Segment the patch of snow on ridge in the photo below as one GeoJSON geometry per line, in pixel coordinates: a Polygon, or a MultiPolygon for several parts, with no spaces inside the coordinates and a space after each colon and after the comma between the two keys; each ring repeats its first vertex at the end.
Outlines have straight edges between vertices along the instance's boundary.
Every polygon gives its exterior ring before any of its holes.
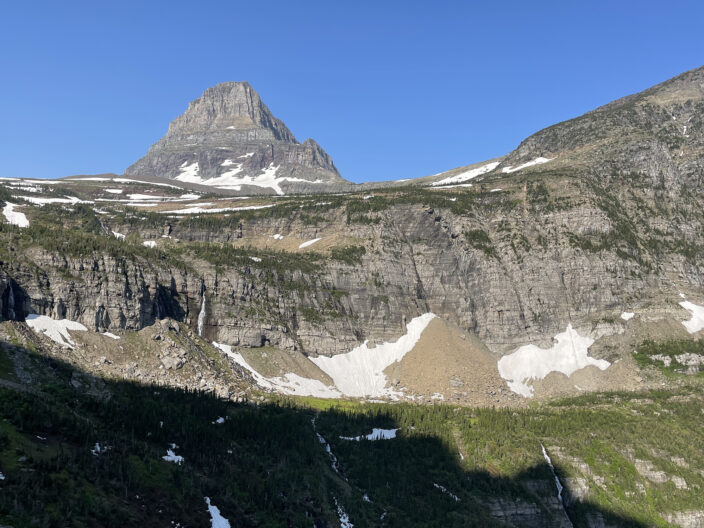
{"type": "Polygon", "coordinates": [[[433,186],[465,182],[492,171],[501,163],[499,162],[493,162],[481,166],[477,168],[469,170],[460,174],[442,179],[431,184],[433,186]]]}
{"type": "Polygon", "coordinates": [[[146,241],[142,242],[142,244],[143,246],[151,248],[156,248],[157,244],[155,241],[146,241]]]}
{"type": "Polygon", "coordinates": [[[620,317],[625,321],[627,321],[631,319],[635,316],[635,313],[631,312],[623,312],[620,317]]]}
{"type": "Polygon", "coordinates": [[[176,465],[180,465],[183,463],[184,459],[181,455],[176,455],[172,449],[167,449],[167,454],[164,456],[162,456],[162,459],[168,462],[172,462],[178,464],[176,465]]]}
{"type": "Polygon", "coordinates": [[[543,349],[533,345],[526,345],[521,347],[513,353],[502,357],[498,362],[498,370],[501,377],[506,381],[509,388],[514,392],[528,398],[533,396],[533,387],[527,384],[531,380],[542,379],[552,372],[560,372],[568,376],[574,372],[592,364],[603,371],[611,365],[608,361],[595,359],[588,356],[588,350],[595,340],[588,337],[582,337],[569,323],[566,331],[555,336],[555,342],[551,348],[543,349]]]}
{"type": "Polygon", "coordinates": [[[225,344],[213,342],[214,346],[223,352],[234,362],[248,371],[252,376],[257,384],[262,388],[271,390],[290,395],[308,396],[312,396],[324,398],[338,398],[342,395],[333,387],[327,386],[318,380],[310,378],[306,378],[294,373],[287,373],[282,377],[267,378],[251,367],[241,354],[233,351],[231,346],[225,344]]]}
{"type": "Polygon", "coordinates": [[[704,307],[687,301],[678,303],[680,306],[692,313],[692,317],[686,321],[682,321],[682,323],[690,334],[692,334],[704,329],[704,307]]]}
{"type": "Polygon", "coordinates": [[[166,214],[189,214],[212,213],[233,212],[238,211],[263,209],[273,207],[277,204],[272,204],[256,206],[227,207],[223,208],[213,208],[209,209],[200,207],[199,204],[193,204],[185,209],[173,210],[166,210],[154,211],[154,212],[166,214]]]}
{"type": "Polygon", "coordinates": [[[298,249],[302,249],[312,245],[322,239],[320,238],[316,238],[304,242],[299,245],[298,249]]]}
{"type": "Polygon", "coordinates": [[[14,210],[14,208],[18,205],[7,202],[3,209],[3,214],[8,222],[21,228],[25,228],[29,226],[29,222],[25,214],[14,210]]]}
{"type": "Polygon", "coordinates": [[[54,342],[72,349],[75,344],[70,335],[68,330],[75,331],[87,331],[88,329],[80,323],[68,320],[69,319],[55,320],[47,316],[41,315],[31,314],[26,317],[26,323],[31,329],[37,333],[42,333],[54,342]]]}
{"type": "Polygon", "coordinates": [[[551,161],[556,158],[549,158],[539,157],[527,162],[522,164],[516,167],[509,166],[502,169],[502,173],[512,173],[523,169],[532,166],[546,163],[551,161]]]}
{"type": "Polygon", "coordinates": [[[383,372],[386,368],[395,362],[400,361],[416,344],[427,326],[436,316],[430,312],[412,319],[407,325],[407,333],[394,342],[381,344],[372,349],[367,346],[368,341],[348,352],[330,357],[321,356],[309,359],[331,377],[337,389],[346,396],[359,397],[396,396],[400,394],[386,387],[387,379],[383,372]]]}
{"type": "Polygon", "coordinates": [[[110,338],[115,340],[119,340],[120,338],[120,337],[112,333],[108,332],[103,332],[102,336],[103,335],[110,338]]]}
{"type": "Polygon", "coordinates": [[[334,500],[336,506],[341,528],[354,528],[354,526],[351,522],[348,515],[345,511],[342,506],[338,501],[336,497],[334,500]]]}
{"type": "Polygon", "coordinates": [[[216,506],[212,505],[209,497],[204,497],[211,517],[211,528],[231,528],[229,521],[221,515],[219,510],[216,506]]]}
{"type": "Polygon", "coordinates": [[[176,180],[191,183],[201,183],[201,179],[199,175],[199,166],[198,162],[194,162],[189,165],[187,161],[180,166],[180,174],[175,177],[176,180]]]}
{"type": "Polygon", "coordinates": [[[391,429],[387,429],[373,428],[372,433],[366,435],[362,435],[354,437],[347,437],[341,436],[339,437],[344,440],[361,441],[364,437],[364,439],[372,441],[392,439],[396,438],[397,434],[398,428],[391,429]]]}

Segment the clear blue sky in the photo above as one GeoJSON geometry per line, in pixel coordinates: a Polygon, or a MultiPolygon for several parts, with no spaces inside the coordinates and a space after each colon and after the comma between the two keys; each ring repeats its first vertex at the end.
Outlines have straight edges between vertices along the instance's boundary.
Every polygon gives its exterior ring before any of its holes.
{"type": "Polygon", "coordinates": [[[330,153],[343,177],[357,182],[421,176],[505,154],[532,132],[704,64],[704,3],[672,1],[410,1],[160,1],[0,1],[0,177],[58,177],[75,174],[123,171],[165,133],[169,122],[208,86],[227,80],[249,80],[275,115],[283,120],[300,141],[312,136],[330,153]]]}

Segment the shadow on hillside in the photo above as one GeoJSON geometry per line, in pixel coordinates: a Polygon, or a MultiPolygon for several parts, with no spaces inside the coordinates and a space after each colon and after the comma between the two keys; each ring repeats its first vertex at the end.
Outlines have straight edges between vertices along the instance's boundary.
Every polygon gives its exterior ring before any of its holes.
{"type": "MultiPolygon", "coordinates": [[[[420,526],[455,527],[478,526],[570,526],[570,522],[556,496],[555,482],[548,464],[538,464],[509,479],[495,471],[465,471],[443,428],[443,408],[370,406],[364,416],[335,410],[315,412],[285,400],[263,405],[223,401],[212,395],[94,377],[67,364],[2,341],[3,354],[23,357],[34,375],[30,393],[0,383],[0,470],[7,478],[0,483],[0,523],[15,526],[206,526],[211,522],[203,497],[209,497],[232,526],[339,526],[338,503],[355,526],[420,526]],[[397,439],[380,441],[349,441],[339,437],[366,434],[372,427],[397,428],[402,420],[405,424],[397,439]],[[315,433],[328,442],[339,464],[339,473],[333,470],[331,459],[315,433]],[[181,465],[161,460],[168,453],[184,459],[181,465]],[[101,398],[85,395],[88,388],[101,387],[101,398]],[[437,430],[437,434],[419,434],[421,430],[437,430]],[[418,429],[409,429],[408,422],[417,423],[418,429]]],[[[623,518],[587,502],[573,501],[567,508],[573,526],[646,526],[632,519],[623,518]]]]}

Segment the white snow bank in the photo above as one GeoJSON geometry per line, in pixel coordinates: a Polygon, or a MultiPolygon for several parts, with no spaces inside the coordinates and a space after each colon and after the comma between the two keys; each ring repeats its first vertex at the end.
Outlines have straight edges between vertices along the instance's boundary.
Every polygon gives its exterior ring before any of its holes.
{"type": "Polygon", "coordinates": [[[3,209],[3,214],[8,222],[21,228],[29,227],[29,222],[25,214],[14,210],[14,208],[18,205],[7,202],[3,209]]]}
{"type": "Polygon", "coordinates": [[[298,248],[301,249],[305,248],[312,245],[322,239],[320,238],[316,238],[304,242],[300,244],[298,248]]]}
{"type": "Polygon", "coordinates": [[[197,194],[185,193],[187,194],[184,194],[180,195],[180,199],[187,200],[197,199],[201,196],[197,194]]]}
{"type": "Polygon", "coordinates": [[[630,312],[623,312],[620,317],[625,321],[627,321],[633,318],[635,314],[636,313],[630,312]]]}
{"type": "Polygon", "coordinates": [[[273,237],[276,240],[281,240],[285,237],[283,235],[276,233],[278,234],[274,234],[273,237]]]}
{"type": "Polygon", "coordinates": [[[121,194],[123,193],[123,189],[105,189],[105,192],[112,194],[121,194]]]}
{"type": "Polygon", "coordinates": [[[110,338],[115,340],[119,340],[120,338],[120,337],[112,333],[108,332],[103,332],[102,336],[103,335],[110,338]]]}
{"type": "Polygon", "coordinates": [[[386,388],[387,379],[383,372],[386,368],[395,362],[400,360],[415,346],[423,332],[432,319],[436,317],[433,313],[426,313],[411,320],[407,325],[407,333],[394,342],[381,344],[372,349],[367,346],[367,341],[347,353],[328,357],[320,356],[310,360],[331,377],[339,391],[348,396],[358,397],[397,396],[398,393],[386,388]]]}
{"type": "Polygon", "coordinates": [[[198,161],[190,164],[186,161],[179,167],[180,174],[175,177],[176,180],[191,183],[200,183],[201,179],[199,175],[199,166],[198,161]]]}
{"type": "Polygon", "coordinates": [[[185,209],[163,211],[154,211],[158,213],[173,214],[189,214],[212,213],[233,212],[247,210],[255,210],[273,207],[277,204],[272,204],[256,206],[227,207],[223,208],[219,208],[205,209],[195,204],[197,206],[192,206],[185,209]]]}
{"type": "Polygon", "coordinates": [[[359,441],[364,438],[364,439],[372,441],[392,439],[396,438],[397,434],[398,428],[392,429],[387,429],[373,428],[372,433],[366,435],[362,435],[354,437],[346,437],[340,436],[340,438],[346,440],[359,441]]]}
{"type": "Polygon", "coordinates": [[[95,456],[98,456],[107,452],[112,449],[112,447],[108,445],[103,445],[102,447],[100,443],[95,443],[94,447],[91,449],[91,453],[95,456]]]}
{"type": "Polygon", "coordinates": [[[518,171],[531,166],[542,164],[549,162],[556,158],[549,158],[539,157],[532,160],[516,167],[507,166],[502,169],[502,173],[510,173],[518,171]]]}
{"type": "Polygon", "coordinates": [[[345,511],[342,506],[338,501],[336,497],[334,500],[336,505],[341,528],[354,528],[354,526],[351,522],[348,515],[345,511]]]}
{"type": "MultiPolygon", "coordinates": [[[[280,166],[274,166],[272,162],[268,167],[262,170],[261,174],[254,176],[247,175],[243,176],[236,176],[243,170],[242,163],[236,163],[232,160],[225,160],[222,165],[225,166],[233,166],[234,168],[214,178],[204,179],[198,175],[197,167],[192,166],[196,164],[186,166],[185,163],[181,168],[182,174],[176,177],[177,180],[220,188],[239,191],[243,185],[248,185],[273,189],[277,195],[283,195],[284,193],[280,186],[280,182],[302,182],[314,184],[323,183],[322,179],[313,181],[294,177],[284,177],[278,178],[275,176],[280,166]]],[[[250,153],[237,158],[249,157],[250,153]]]]}
{"type": "Polygon", "coordinates": [[[164,456],[162,456],[162,459],[168,462],[172,462],[177,464],[180,465],[183,463],[184,459],[181,455],[176,455],[172,449],[167,449],[167,454],[164,456]]]}
{"type": "Polygon", "coordinates": [[[255,262],[261,262],[262,260],[261,258],[253,256],[250,256],[250,259],[255,262]]]}
{"type": "Polygon", "coordinates": [[[219,510],[216,506],[212,505],[210,499],[207,497],[205,497],[205,502],[207,503],[209,512],[211,517],[211,528],[230,528],[230,522],[221,515],[219,510]]]}
{"type": "Polygon", "coordinates": [[[498,166],[500,162],[492,162],[456,175],[442,179],[431,184],[433,186],[465,182],[492,171],[498,166]]]}
{"type": "Polygon", "coordinates": [[[213,345],[225,353],[229,358],[249,372],[260,387],[289,395],[312,396],[323,398],[338,398],[342,395],[333,387],[326,386],[321,381],[309,378],[305,378],[294,373],[288,373],[281,377],[268,378],[262,375],[249,365],[242,355],[232,351],[232,346],[214,342],[213,345]]]}
{"type": "Polygon", "coordinates": [[[691,312],[692,316],[689,320],[681,322],[690,334],[695,333],[703,329],[704,329],[704,307],[687,301],[678,303],[681,306],[691,312]]]}
{"type": "Polygon", "coordinates": [[[87,331],[88,329],[80,323],[68,320],[69,319],[55,320],[47,316],[41,315],[31,314],[26,317],[26,324],[37,333],[42,333],[55,342],[63,346],[72,348],[75,344],[68,331],[87,331]]]}
{"type": "Polygon", "coordinates": [[[142,244],[143,246],[151,248],[155,248],[157,245],[156,241],[146,241],[142,242],[142,244]]]}
{"type": "Polygon", "coordinates": [[[65,196],[64,198],[52,198],[40,197],[28,196],[23,198],[31,203],[42,206],[46,204],[54,204],[58,203],[65,204],[72,204],[70,205],[81,203],[89,204],[93,204],[94,201],[85,200],[81,200],[76,197],[65,196]]]}
{"type": "Polygon", "coordinates": [[[611,365],[608,361],[595,359],[588,356],[588,350],[595,340],[588,337],[583,337],[569,324],[566,331],[555,336],[555,342],[551,348],[543,349],[533,345],[526,345],[521,347],[513,353],[502,357],[498,362],[499,373],[512,391],[525,397],[533,397],[533,387],[527,383],[531,380],[543,379],[551,372],[560,372],[568,376],[580,369],[593,364],[603,371],[611,365]]]}
{"type": "Polygon", "coordinates": [[[114,231],[112,231],[112,234],[118,239],[123,240],[125,239],[125,235],[114,231]]]}
{"type": "Polygon", "coordinates": [[[499,192],[503,189],[499,188],[495,188],[490,190],[491,193],[499,192]]]}

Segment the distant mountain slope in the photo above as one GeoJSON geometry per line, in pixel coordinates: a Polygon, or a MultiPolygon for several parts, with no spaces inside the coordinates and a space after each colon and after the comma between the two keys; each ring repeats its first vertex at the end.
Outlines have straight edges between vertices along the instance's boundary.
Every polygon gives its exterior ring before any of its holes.
{"type": "Polygon", "coordinates": [[[683,183],[700,183],[704,166],[704,66],[682,74],[644,91],[612,102],[576,118],[546,128],[527,138],[504,159],[498,170],[505,172],[507,167],[514,167],[538,158],[555,159],[549,169],[569,166],[573,168],[588,169],[594,173],[630,172],[637,173],[652,185],[661,185],[667,188],[683,183]]]}
{"type": "Polygon", "coordinates": [[[330,156],[311,138],[300,144],[283,122],[274,116],[247,82],[228,82],[219,84],[206,90],[201,97],[190,103],[187,111],[172,122],[166,135],[149,149],[146,155],[124,171],[126,176],[158,177],[211,186],[232,191],[278,193],[326,191],[329,187],[349,184],[339,174],[330,156]]]}

